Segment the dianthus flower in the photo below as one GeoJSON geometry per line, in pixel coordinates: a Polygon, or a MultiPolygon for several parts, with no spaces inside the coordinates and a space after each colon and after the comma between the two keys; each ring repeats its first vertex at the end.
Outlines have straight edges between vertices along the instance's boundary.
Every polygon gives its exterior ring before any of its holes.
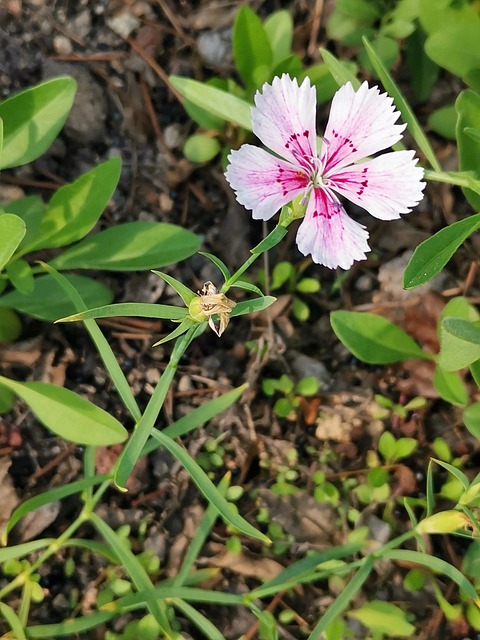
{"type": "Polygon", "coordinates": [[[351,219],[340,202],[339,195],[364,208],[374,217],[384,220],[395,219],[408,212],[421,201],[424,186],[422,169],[416,166],[413,150],[392,151],[371,159],[364,158],[390,147],[401,139],[405,125],[395,124],[400,114],[394,108],[392,98],[364,82],[356,92],[350,82],[341,87],[334,96],[319,155],[317,154],[316,123],[316,92],[308,77],[300,85],[285,73],[281,78],[276,77],[271,84],[264,84],[262,93],[257,92],[252,113],[253,132],[273,153],[246,143],[230,154],[226,177],[241,204],[252,211],[253,219],[269,220],[281,207],[299,197],[306,208],[304,218],[298,230],[296,241],[300,252],[305,255],[311,254],[313,261],[327,267],[348,269],[355,260],[362,260],[370,249],[367,240],[369,236],[364,226],[351,219]]]}

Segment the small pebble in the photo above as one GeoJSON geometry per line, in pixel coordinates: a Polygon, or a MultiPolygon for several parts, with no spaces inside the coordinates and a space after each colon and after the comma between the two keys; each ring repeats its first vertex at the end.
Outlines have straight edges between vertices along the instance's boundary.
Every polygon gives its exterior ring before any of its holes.
{"type": "Polygon", "coordinates": [[[66,36],[60,35],[56,35],[53,39],[53,47],[56,54],[61,55],[68,55],[72,53],[73,49],[72,43],[66,36]]]}

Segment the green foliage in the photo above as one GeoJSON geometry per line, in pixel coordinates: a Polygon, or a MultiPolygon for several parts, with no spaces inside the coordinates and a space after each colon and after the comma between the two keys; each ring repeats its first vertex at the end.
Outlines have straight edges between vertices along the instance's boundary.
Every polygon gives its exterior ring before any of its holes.
{"type": "Polygon", "coordinates": [[[320,388],[320,383],[318,379],[313,377],[305,377],[295,384],[293,380],[284,373],[280,378],[266,378],[262,380],[262,389],[266,396],[273,396],[278,393],[283,394],[283,397],[276,399],[274,406],[274,410],[278,417],[292,420],[296,420],[296,412],[301,403],[301,397],[308,397],[316,395],[320,388]]]}

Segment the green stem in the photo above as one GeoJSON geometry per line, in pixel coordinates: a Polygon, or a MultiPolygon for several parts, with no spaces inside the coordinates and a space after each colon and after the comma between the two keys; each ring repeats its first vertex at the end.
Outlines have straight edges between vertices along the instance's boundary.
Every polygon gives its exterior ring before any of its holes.
{"type": "Polygon", "coordinates": [[[266,238],[250,251],[252,254],[238,270],[226,281],[221,289],[222,293],[226,293],[244,273],[257,259],[263,253],[269,250],[281,241],[287,232],[286,224],[279,223],[266,238]]]}
{"type": "Polygon", "coordinates": [[[440,172],[429,170],[425,170],[425,177],[427,180],[441,182],[462,187],[473,188],[478,187],[478,180],[476,180],[473,174],[469,172],[440,172]]]}
{"type": "Polygon", "coordinates": [[[176,372],[179,361],[192,341],[205,328],[203,323],[190,328],[187,332],[177,339],[168,364],[155,389],[142,416],[138,422],[132,435],[122,452],[113,470],[115,483],[120,490],[125,491],[127,481],[133,469],[154,426],[176,372]]]}

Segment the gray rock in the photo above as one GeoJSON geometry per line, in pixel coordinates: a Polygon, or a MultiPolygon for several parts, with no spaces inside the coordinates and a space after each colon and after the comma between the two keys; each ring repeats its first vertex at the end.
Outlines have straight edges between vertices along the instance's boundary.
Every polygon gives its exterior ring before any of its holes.
{"type": "Polygon", "coordinates": [[[75,64],[57,62],[53,60],[46,60],[43,69],[43,79],[66,75],[72,76],[77,82],[78,86],[73,106],[64,128],[65,133],[73,140],[84,145],[93,143],[105,139],[106,134],[105,121],[107,114],[107,99],[105,90],[97,81],[86,67],[75,64]]]}
{"type": "Polygon", "coordinates": [[[300,379],[307,377],[314,377],[319,381],[321,391],[329,388],[332,382],[332,377],[324,364],[315,358],[303,354],[294,350],[289,350],[286,355],[286,357],[290,364],[295,375],[300,379]]]}
{"type": "Polygon", "coordinates": [[[231,29],[227,29],[222,31],[206,31],[200,34],[197,40],[197,45],[198,53],[206,64],[216,67],[225,68],[229,66],[231,57],[231,29]]]}

